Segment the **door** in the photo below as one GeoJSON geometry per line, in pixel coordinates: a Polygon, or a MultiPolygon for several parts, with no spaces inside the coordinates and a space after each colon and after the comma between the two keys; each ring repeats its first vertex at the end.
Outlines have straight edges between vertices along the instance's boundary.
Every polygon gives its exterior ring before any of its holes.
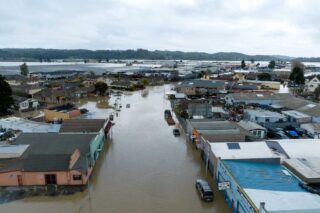
{"type": "Polygon", "coordinates": [[[23,175],[17,175],[18,185],[21,186],[23,185],[22,176],[23,175]]]}

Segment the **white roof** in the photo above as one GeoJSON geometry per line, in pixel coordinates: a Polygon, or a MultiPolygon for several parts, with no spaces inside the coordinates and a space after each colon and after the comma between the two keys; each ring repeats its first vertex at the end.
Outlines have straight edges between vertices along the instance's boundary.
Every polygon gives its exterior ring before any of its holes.
{"type": "Polygon", "coordinates": [[[9,158],[15,158],[20,157],[29,146],[30,145],[0,145],[0,159],[9,158]]]}
{"type": "Polygon", "coordinates": [[[288,115],[288,116],[299,119],[300,118],[310,118],[310,116],[298,111],[294,110],[290,110],[288,111],[282,111],[282,114],[288,115]]]}
{"type": "Polygon", "coordinates": [[[251,189],[245,188],[244,190],[258,208],[261,202],[265,202],[265,208],[269,213],[276,212],[293,212],[300,213],[304,212],[313,213],[320,212],[320,197],[319,195],[306,192],[294,192],[278,191],[274,191],[255,189],[251,189]]]}
{"type": "Polygon", "coordinates": [[[265,130],[267,129],[258,124],[254,122],[249,121],[245,121],[243,120],[239,122],[238,121],[238,125],[242,127],[243,129],[248,130],[248,131],[257,129],[261,130],[265,130]]]}
{"type": "Polygon", "coordinates": [[[229,150],[228,143],[210,143],[211,149],[214,154],[217,158],[219,157],[222,159],[247,159],[268,158],[280,158],[272,152],[269,148],[265,142],[238,142],[240,149],[230,149],[229,150]]]}
{"type": "Polygon", "coordinates": [[[221,107],[212,107],[212,112],[215,113],[219,113],[226,114],[229,112],[227,112],[221,107]]]}
{"type": "Polygon", "coordinates": [[[176,93],[175,96],[175,98],[179,99],[183,99],[187,97],[186,96],[184,93],[176,93]]]}
{"type": "Polygon", "coordinates": [[[271,111],[265,110],[258,110],[248,109],[243,110],[248,113],[257,117],[274,118],[278,118],[283,119],[287,117],[279,113],[271,111]]]}
{"type": "Polygon", "coordinates": [[[277,141],[290,158],[308,158],[319,157],[320,155],[320,139],[301,139],[289,140],[285,139],[287,140],[279,140],[277,141]]]}
{"type": "Polygon", "coordinates": [[[59,132],[60,126],[59,124],[50,124],[39,122],[37,122],[21,118],[15,117],[10,117],[8,118],[0,119],[0,126],[3,128],[9,129],[20,130],[23,132],[59,132]]]}

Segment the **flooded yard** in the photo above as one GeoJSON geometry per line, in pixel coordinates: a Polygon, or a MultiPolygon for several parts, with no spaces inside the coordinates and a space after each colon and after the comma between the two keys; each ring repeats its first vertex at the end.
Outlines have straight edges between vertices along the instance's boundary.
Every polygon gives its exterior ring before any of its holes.
{"type": "MultiPolygon", "coordinates": [[[[44,212],[48,213],[67,212],[110,212],[115,213],[132,212],[136,213],[149,212],[205,212],[218,213],[231,212],[224,200],[223,196],[215,189],[215,200],[211,203],[205,203],[200,200],[195,187],[195,178],[205,176],[204,164],[201,160],[199,151],[195,150],[186,140],[183,133],[180,137],[174,137],[172,133],[173,126],[168,126],[164,119],[163,111],[170,108],[170,102],[164,98],[165,91],[171,89],[167,86],[148,88],[147,92],[140,91],[111,98],[108,103],[111,105],[117,102],[117,106],[122,106],[117,114],[111,109],[97,108],[97,103],[89,101],[82,106],[90,111],[88,118],[106,118],[110,113],[114,113],[114,125],[112,131],[112,139],[108,140],[97,164],[87,190],[73,195],[49,197],[49,196],[32,197],[0,205],[1,213],[13,213],[22,212],[27,213],[44,212]]],[[[209,178],[211,186],[213,186],[212,177],[209,178]]]]}

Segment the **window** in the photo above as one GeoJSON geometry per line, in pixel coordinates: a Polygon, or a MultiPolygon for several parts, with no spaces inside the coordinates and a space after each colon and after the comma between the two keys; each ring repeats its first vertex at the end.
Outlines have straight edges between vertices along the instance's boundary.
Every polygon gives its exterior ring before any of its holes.
{"type": "Polygon", "coordinates": [[[73,175],[73,180],[81,180],[82,179],[82,175],[73,175]]]}
{"type": "Polygon", "coordinates": [[[240,149],[240,147],[239,143],[227,143],[228,149],[240,149]]]}
{"type": "Polygon", "coordinates": [[[46,174],[45,177],[45,181],[46,185],[53,184],[57,184],[56,175],[57,174],[46,174]]]}

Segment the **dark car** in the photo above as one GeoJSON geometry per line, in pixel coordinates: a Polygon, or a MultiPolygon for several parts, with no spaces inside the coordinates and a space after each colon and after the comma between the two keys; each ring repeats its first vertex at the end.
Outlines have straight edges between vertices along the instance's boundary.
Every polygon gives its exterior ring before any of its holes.
{"type": "Polygon", "coordinates": [[[196,182],[195,186],[199,193],[202,200],[207,201],[213,201],[214,195],[212,190],[207,181],[206,181],[202,179],[197,179],[196,182]]]}
{"type": "Polygon", "coordinates": [[[174,136],[180,136],[180,130],[176,128],[177,129],[173,129],[173,132],[174,136]]]}
{"type": "Polygon", "coordinates": [[[172,117],[171,112],[170,110],[165,110],[164,113],[165,118],[172,117]]]}
{"type": "Polygon", "coordinates": [[[276,139],[289,139],[289,138],[283,131],[279,131],[277,132],[276,132],[273,138],[276,139]]]}
{"type": "Polygon", "coordinates": [[[296,131],[300,136],[306,136],[307,135],[307,131],[305,129],[298,127],[297,126],[296,131]]]}

